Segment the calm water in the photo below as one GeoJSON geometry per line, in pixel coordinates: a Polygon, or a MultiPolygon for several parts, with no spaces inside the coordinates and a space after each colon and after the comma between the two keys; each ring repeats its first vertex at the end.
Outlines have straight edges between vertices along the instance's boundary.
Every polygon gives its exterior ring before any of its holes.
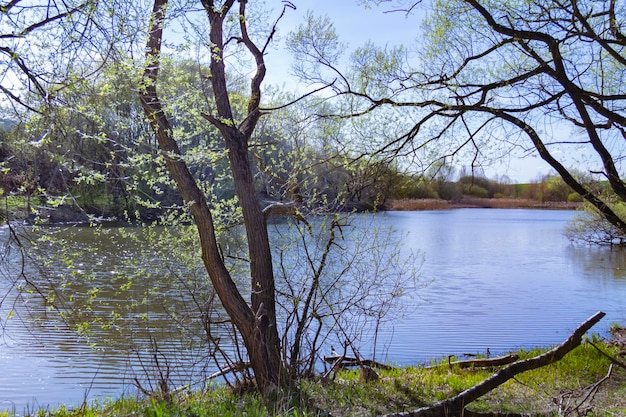
{"type": "MultiPolygon", "coordinates": [[[[607,316],[593,331],[604,334],[612,322],[626,322],[626,252],[604,248],[572,247],[561,233],[574,212],[559,211],[462,209],[447,211],[402,212],[383,213],[376,216],[382,223],[392,225],[402,237],[402,250],[405,256],[413,256],[417,250],[426,258],[421,270],[421,282],[429,284],[417,290],[410,300],[414,307],[402,318],[382,330],[377,358],[400,364],[415,364],[451,354],[490,352],[499,353],[518,348],[551,345],[561,342],[579,324],[598,310],[607,311],[607,316]]],[[[1,333],[0,348],[0,410],[13,408],[19,413],[26,409],[67,404],[80,404],[84,397],[116,396],[136,392],[132,380],[136,375],[137,357],[131,367],[132,358],[124,347],[92,349],[59,321],[32,297],[25,299],[0,298],[1,333]],[[12,308],[18,313],[10,321],[5,318],[12,308]],[[36,322],[29,321],[27,315],[37,311],[36,322]]],[[[113,263],[117,256],[133,257],[132,245],[97,252],[103,281],[112,283],[119,274],[113,263]]],[[[194,382],[203,371],[172,355],[169,359],[172,367],[182,369],[180,379],[194,382]]],[[[172,342],[162,341],[160,347],[165,352],[176,352],[182,349],[172,336],[172,342]]],[[[10,271],[0,280],[0,297],[6,294],[11,278],[10,271]]],[[[154,306],[143,312],[157,318],[162,312],[154,306]]],[[[114,305],[115,291],[103,292],[114,305]]],[[[201,353],[204,346],[185,346],[201,353]]],[[[6,236],[7,230],[0,229],[0,236],[6,236]]],[[[172,326],[163,319],[164,327],[172,326]]],[[[92,233],[84,229],[83,235],[92,233]]]]}

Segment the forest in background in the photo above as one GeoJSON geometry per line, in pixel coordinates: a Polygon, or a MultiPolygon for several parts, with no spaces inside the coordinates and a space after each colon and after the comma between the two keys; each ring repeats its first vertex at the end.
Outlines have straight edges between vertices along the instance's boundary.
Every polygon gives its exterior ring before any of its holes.
{"type": "MultiPolygon", "coordinates": [[[[126,94],[128,100],[111,109],[105,107],[106,97],[102,97],[102,88],[109,88],[109,82],[94,91],[85,91],[77,105],[91,110],[91,114],[71,115],[69,111],[63,120],[64,130],[53,133],[35,128],[30,124],[4,119],[0,128],[0,160],[3,166],[0,181],[0,196],[4,201],[0,210],[7,219],[52,222],[121,221],[149,221],[158,219],[167,208],[182,207],[183,201],[164,171],[157,147],[149,137],[149,126],[132,122],[140,110],[130,90],[126,94]],[[109,136],[116,136],[117,140],[108,140],[109,136]]],[[[514,183],[506,176],[488,178],[481,172],[468,172],[472,168],[436,164],[423,173],[412,173],[402,169],[397,162],[378,158],[352,155],[331,144],[333,138],[319,138],[319,145],[313,144],[298,150],[298,161],[288,164],[295,151],[276,120],[263,125],[265,129],[260,145],[272,150],[264,154],[256,153],[250,162],[255,167],[256,191],[264,205],[274,204],[286,185],[275,177],[262,169],[282,158],[285,172],[306,166],[307,177],[287,191],[291,197],[297,188],[298,198],[315,195],[318,206],[334,201],[333,211],[419,209],[473,206],[500,207],[544,207],[575,208],[583,199],[556,174],[542,176],[528,183],[514,183]],[[488,203],[484,199],[497,199],[501,201],[488,203]],[[557,205],[548,203],[571,203],[557,205]]],[[[225,161],[217,155],[210,165],[202,156],[208,150],[202,134],[190,139],[183,150],[197,157],[190,165],[195,174],[211,188],[216,203],[234,198],[235,187],[225,174],[225,161]]],[[[594,187],[606,190],[606,185],[598,181],[594,187]]],[[[219,148],[218,137],[212,137],[214,147],[219,148]]],[[[329,134],[316,130],[317,135],[329,134]]]]}

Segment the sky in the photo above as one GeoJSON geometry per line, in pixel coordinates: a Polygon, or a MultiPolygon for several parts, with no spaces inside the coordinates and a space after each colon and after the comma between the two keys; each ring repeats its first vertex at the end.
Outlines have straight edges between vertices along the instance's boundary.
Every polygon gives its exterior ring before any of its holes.
{"type": "MultiPolygon", "coordinates": [[[[310,11],[319,16],[328,16],[333,23],[340,41],[347,44],[348,50],[352,50],[370,41],[380,45],[394,46],[399,45],[411,46],[420,35],[420,20],[424,13],[424,9],[419,9],[410,15],[397,11],[393,12],[389,5],[365,7],[356,0],[292,0],[295,10],[289,9],[279,26],[279,39],[284,39],[288,32],[295,29],[298,25],[304,22],[306,14],[310,11]]],[[[551,172],[550,166],[538,157],[532,155],[522,158],[516,155],[511,156],[485,168],[485,175],[493,179],[505,175],[513,182],[527,182],[535,180],[551,172]]],[[[290,74],[292,59],[289,54],[280,48],[278,51],[271,51],[266,57],[267,72],[266,83],[287,88],[293,83],[294,88],[299,88],[295,79],[290,74]]],[[[276,17],[282,8],[282,2],[278,0],[269,0],[276,2],[276,17]]]]}
{"type": "MultiPolygon", "coordinates": [[[[358,4],[358,0],[292,0],[291,2],[296,8],[295,10],[289,9],[279,25],[279,33],[283,39],[292,30],[305,21],[305,17],[309,11],[318,16],[328,16],[334,24],[338,36],[341,42],[347,44],[350,51],[370,41],[380,45],[395,45],[410,44],[415,39],[419,32],[419,17],[414,14],[409,16],[401,12],[384,12],[390,7],[378,7],[374,5],[368,9],[358,4]]],[[[266,79],[269,83],[281,85],[289,76],[288,71],[291,64],[291,57],[280,49],[267,55],[268,74],[266,79]]],[[[281,10],[281,0],[269,0],[277,3],[276,11],[281,10]]]]}

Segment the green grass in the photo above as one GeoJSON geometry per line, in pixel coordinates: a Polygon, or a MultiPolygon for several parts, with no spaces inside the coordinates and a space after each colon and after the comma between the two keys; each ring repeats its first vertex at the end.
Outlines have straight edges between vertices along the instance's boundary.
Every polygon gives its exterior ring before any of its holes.
{"type": "MultiPolygon", "coordinates": [[[[271,415],[301,417],[332,415],[336,417],[347,416],[374,416],[392,412],[412,410],[455,395],[491,376],[498,369],[461,369],[457,366],[450,367],[446,360],[431,368],[407,368],[379,372],[380,380],[376,382],[362,382],[357,371],[341,371],[333,381],[306,380],[288,394],[278,395],[279,400],[268,407],[257,394],[236,394],[226,387],[212,387],[205,391],[180,394],[169,404],[156,398],[140,399],[127,398],[101,403],[95,403],[87,409],[69,410],[65,408],[33,414],[33,416],[74,417],[141,416],[149,417],[242,416],[252,417],[271,415]]],[[[610,361],[587,342],[555,364],[521,374],[471,404],[468,408],[474,411],[507,413],[542,413],[546,415],[564,415],[617,416],[626,415],[626,370],[614,366],[611,377],[599,385],[597,392],[591,393],[591,387],[608,374],[610,361]]],[[[543,351],[537,350],[517,352],[521,359],[532,357],[543,351]]],[[[610,355],[617,356],[619,349],[599,344],[610,355]]],[[[0,411],[0,417],[12,417],[10,413],[0,411]]]]}

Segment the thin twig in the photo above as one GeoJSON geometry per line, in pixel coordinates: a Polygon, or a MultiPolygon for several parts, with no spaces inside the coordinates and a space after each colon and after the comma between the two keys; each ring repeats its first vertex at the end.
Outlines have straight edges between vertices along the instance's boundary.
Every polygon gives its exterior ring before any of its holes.
{"type": "Polygon", "coordinates": [[[609,369],[607,375],[595,383],[590,386],[587,394],[583,399],[574,409],[574,410],[578,410],[586,401],[595,394],[602,383],[609,379],[612,373],[613,367],[613,363],[609,364],[609,369]]]}
{"type": "Polygon", "coordinates": [[[626,364],[622,362],[614,357],[608,354],[603,351],[592,342],[590,340],[588,343],[597,350],[604,356],[608,358],[611,362],[619,366],[624,369],[626,369],[626,364]]]}

